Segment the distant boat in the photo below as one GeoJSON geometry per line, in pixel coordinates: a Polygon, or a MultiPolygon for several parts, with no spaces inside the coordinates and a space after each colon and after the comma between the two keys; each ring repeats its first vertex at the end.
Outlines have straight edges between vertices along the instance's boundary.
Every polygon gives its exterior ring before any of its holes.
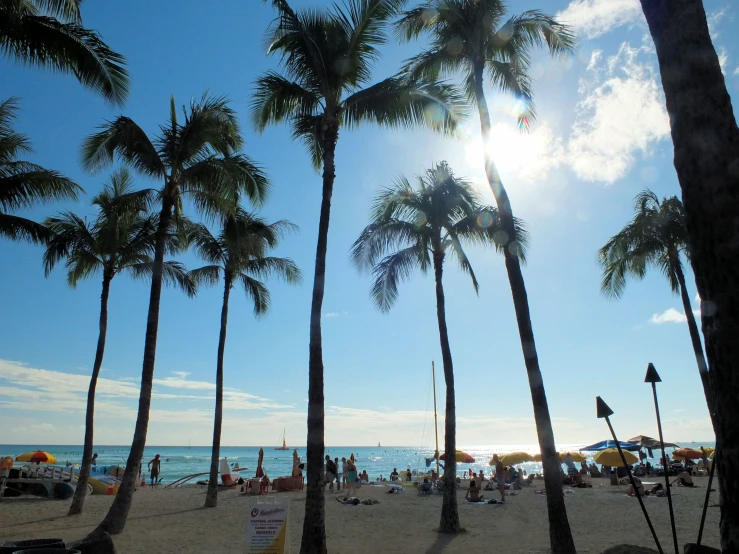
{"type": "Polygon", "coordinates": [[[285,433],[285,429],[283,429],[283,437],[282,446],[275,447],[275,450],[279,450],[284,451],[289,450],[288,446],[286,444],[285,433]]]}
{"type": "Polygon", "coordinates": [[[381,448],[381,445],[379,441],[378,442],[378,448],[381,448]]]}

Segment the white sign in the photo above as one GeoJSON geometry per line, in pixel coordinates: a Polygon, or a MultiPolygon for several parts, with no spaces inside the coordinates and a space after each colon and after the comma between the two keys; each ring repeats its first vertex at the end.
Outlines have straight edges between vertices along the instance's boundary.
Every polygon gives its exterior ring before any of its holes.
{"type": "Polygon", "coordinates": [[[260,502],[257,497],[250,500],[246,537],[246,554],[289,554],[288,518],[289,510],[289,498],[284,498],[270,503],[260,502]]]}

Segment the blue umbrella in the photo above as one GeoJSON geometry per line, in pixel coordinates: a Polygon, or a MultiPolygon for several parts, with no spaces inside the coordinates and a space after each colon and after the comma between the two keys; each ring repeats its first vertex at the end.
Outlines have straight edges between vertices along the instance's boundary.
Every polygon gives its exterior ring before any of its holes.
{"type": "MultiPolygon", "coordinates": [[[[611,448],[617,448],[616,442],[612,440],[606,440],[581,448],[580,451],[600,451],[611,448]]],[[[636,451],[640,450],[640,445],[630,442],[623,441],[619,441],[619,444],[622,450],[631,451],[636,451]]]]}

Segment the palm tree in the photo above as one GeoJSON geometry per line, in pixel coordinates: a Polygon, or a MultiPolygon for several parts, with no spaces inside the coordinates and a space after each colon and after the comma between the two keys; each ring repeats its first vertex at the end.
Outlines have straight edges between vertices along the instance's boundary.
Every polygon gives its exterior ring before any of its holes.
{"type": "MultiPolygon", "coordinates": [[[[445,313],[445,297],[442,279],[443,267],[447,254],[456,259],[462,270],[470,275],[474,289],[478,291],[478,283],[468,258],[463,248],[463,242],[492,244],[501,251],[504,244],[498,242],[501,228],[497,209],[480,205],[477,196],[468,182],[454,176],[446,162],[441,162],[418,178],[418,183],[415,189],[407,179],[401,178],[395,187],[386,190],[377,197],[372,210],[372,223],[366,227],[352,247],[352,260],[361,269],[371,269],[374,275],[371,296],[382,311],[388,311],[397,299],[399,282],[409,279],[414,269],[419,269],[424,273],[433,268],[435,278],[437,315],[446,387],[444,492],[439,531],[446,533],[456,533],[460,531],[455,482],[456,474],[456,420],[454,374],[445,313]]],[[[519,256],[523,257],[523,249],[528,239],[519,221],[515,227],[519,256]]]]}
{"type": "Polygon", "coordinates": [[[17,159],[20,154],[28,153],[32,151],[28,137],[15,131],[13,124],[18,112],[18,101],[14,97],[0,103],[0,235],[13,240],[26,240],[31,242],[42,243],[49,239],[50,234],[47,228],[41,224],[22,217],[12,215],[6,212],[12,210],[31,207],[38,202],[48,202],[58,200],[75,200],[83,189],[69,179],[55,171],[49,170],[35,164],[17,159]]]}
{"type": "Polygon", "coordinates": [[[268,250],[276,247],[284,231],[295,229],[294,225],[286,221],[279,221],[268,225],[260,218],[241,209],[234,214],[224,217],[221,230],[216,238],[203,223],[194,226],[189,238],[196,251],[209,265],[193,270],[190,274],[195,283],[215,285],[223,280],[224,290],[217,357],[215,413],[210,475],[204,507],[215,507],[217,502],[218,479],[223,403],[224,354],[225,349],[230,291],[237,284],[241,285],[253,305],[254,314],[258,317],[267,312],[270,304],[270,292],[258,278],[274,275],[282,278],[289,283],[300,283],[302,274],[292,259],[266,256],[268,250]]]}
{"type": "Polygon", "coordinates": [[[569,29],[551,17],[537,10],[528,11],[505,19],[506,5],[502,0],[430,0],[403,15],[396,26],[399,36],[407,40],[420,35],[430,35],[430,47],[408,62],[406,69],[410,76],[431,78],[461,73],[468,101],[477,106],[480,122],[486,175],[498,207],[503,233],[510,239],[503,251],[531,393],[539,443],[543,461],[552,550],[555,554],[575,551],[574,543],[568,522],[560,478],[560,459],[557,454],[542,374],[539,365],[525,284],[515,241],[515,222],[510,201],[494,162],[489,146],[491,135],[491,121],[484,90],[484,80],[486,73],[497,90],[516,95],[522,107],[518,120],[521,127],[527,130],[535,116],[531,78],[528,73],[532,48],[546,46],[552,55],[570,55],[575,49],[575,40],[569,29]]]}
{"type": "Polygon", "coordinates": [[[54,70],[73,74],[86,87],[100,94],[111,103],[121,105],[128,95],[128,74],[125,68],[125,58],[108,47],[98,33],[83,27],[80,9],[81,0],[1,0],[0,5],[0,48],[5,55],[28,65],[47,67],[54,70]]]}
{"type": "Polygon", "coordinates": [[[682,192],[682,200],[685,210],[691,263],[702,302],[702,327],[711,378],[717,427],[717,444],[716,463],[722,468],[719,489],[721,500],[721,545],[724,552],[739,552],[739,474],[733,469],[739,467],[739,386],[735,371],[739,364],[738,339],[739,331],[739,251],[736,247],[736,215],[739,211],[737,156],[739,129],[716,51],[711,40],[702,0],[671,0],[667,10],[665,3],[652,0],[641,0],[642,8],[655,44],[674,144],[674,162],[682,192]]]}
{"type": "MultiPolygon", "coordinates": [[[[91,201],[98,209],[98,216],[95,222],[90,224],[71,212],[64,212],[47,220],[45,224],[51,231],[52,237],[44,254],[44,263],[47,278],[58,262],[66,258],[67,280],[70,287],[75,288],[80,280],[102,274],[102,287],[98,341],[87,400],[85,435],[82,463],[76,491],[68,514],[72,515],[82,513],[91,466],[94,431],[94,407],[96,386],[103,359],[106,339],[108,312],[107,306],[111,282],[116,275],[125,271],[138,278],[151,276],[153,265],[154,236],[157,228],[155,216],[147,216],[147,191],[132,191],[133,180],[127,170],[121,169],[113,174],[110,183],[91,201]]],[[[164,265],[164,279],[178,285],[192,297],[196,288],[180,263],[168,260],[164,265]]],[[[174,240],[169,248],[176,250],[178,245],[174,240]]]]}
{"type": "Polygon", "coordinates": [[[670,284],[671,290],[681,296],[693,348],[709,412],[715,429],[713,397],[708,369],[704,356],[699,330],[694,316],[683,270],[682,254],[687,255],[687,230],[682,202],[674,195],[661,201],[651,190],[647,189],[635,196],[634,209],[634,218],[599,250],[598,260],[603,270],[601,289],[603,293],[612,298],[620,298],[625,288],[627,276],[642,279],[650,266],[659,268],[670,284]]]}
{"type": "Polygon", "coordinates": [[[341,126],[352,128],[371,121],[390,128],[425,126],[445,132],[452,132],[464,112],[462,99],[451,87],[426,79],[411,80],[395,76],[368,86],[372,63],[380,56],[377,47],[387,42],[385,28],[389,20],[396,15],[405,0],[346,0],[342,6],[294,11],[285,0],[271,0],[279,15],[271,29],[272,41],[267,52],[281,55],[284,74],[269,72],[257,80],[257,88],[252,105],[254,121],[258,129],[288,120],[292,128],[294,138],[303,141],[309,150],[315,169],[323,168],[322,196],[310,319],[306,515],[304,520],[301,553],[326,553],[324,499],[321,473],[324,453],[324,398],[321,319],[331,199],[335,177],[335,151],[341,126]]]}
{"type": "Polygon", "coordinates": [[[94,172],[110,165],[117,158],[143,175],[161,181],[161,188],[156,192],[161,205],[155,237],[154,263],[146,330],[139,405],[132,446],[120,488],[108,513],[93,534],[104,531],[114,534],[121,532],[125,526],[146,442],[155,360],[164,256],[171,225],[182,212],[183,197],[188,197],[198,211],[208,217],[235,212],[241,194],[259,204],[265,199],[269,182],[261,169],[239,151],[243,143],[236,115],[225,98],[204,95],[200,101],[192,100],[188,109],[183,108],[184,121],[178,121],[174,99],[170,99],[170,119],[160,129],[160,134],[152,141],[132,119],[121,116],[102,125],[101,130],[84,141],[81,161],[88,171],[94,172]]]}

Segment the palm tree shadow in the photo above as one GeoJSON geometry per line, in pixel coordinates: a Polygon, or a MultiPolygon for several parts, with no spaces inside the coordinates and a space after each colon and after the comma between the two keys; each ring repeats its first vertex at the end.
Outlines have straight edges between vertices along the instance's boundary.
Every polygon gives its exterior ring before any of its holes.
{"type": "Polygon", "coordinates": [[[437,537],[433,544],[425,551],[425,554],[443,554],[447,552],[446,547],[455,539],[456,535],[441,533],[437,533],[437,537]]]}

